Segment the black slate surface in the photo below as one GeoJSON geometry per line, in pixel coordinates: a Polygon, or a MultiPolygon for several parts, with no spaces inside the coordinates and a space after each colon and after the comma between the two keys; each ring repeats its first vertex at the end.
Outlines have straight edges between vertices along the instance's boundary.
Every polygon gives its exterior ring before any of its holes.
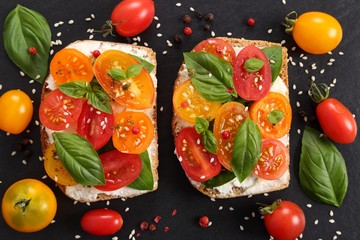
{"type": "MultiPolygon", "coordinates": [[[[158,107],[159,155],[160,159],[159,174],[160,178],[158,191],[125,201],[119,200],[93,203],[89,205],[79,203],[75,204],[58,190],[50,179],[41,180],[54,190],[58,201],[58,210],[54,223],[38,233],[25,234],[16,232],[7,226],[0,216],[0,239],[78,239],[129,239],[129,234],[137,239],[269,239],[257,209],[257,202],[269,203],[279,198],[291,200],[300,205],[306,214],[307,223],[302,239],[336,239],[354,240],[360,238],[359,221],[359,161],[360,149],[359,138],[351,145],[336,145],[346,161],[349,179],[348,191],[342,206],[338,208],[315,202],[308,198],[300,188],[298,176],[298,167],[301,145],[301,135],[306,123],[298,115],[299,111],[305,111],[309,117],[314,116],[314,107],[306,93],[309,79],[313,76],[318,80],[330,84],[336,79],[335,85],[331,90],[331,96],[340,99],[358,118],[359,114],[360,67],[359,52],[359,4],[353,0],[333,1],[292,1],[288,0],[256,1],[245,0],[221,1],[202,0],[192,1],[156,0],[155,4],[158,20],[154,20],[150,28],[141,34],[139,44],[143,46],[145,42],[157,52],[158,68],[158,107]],[[174,154],[171,131],[172,107],[171,103],[173,83],[182,60],[182,51],[188,51],[198,42],[211,36],[209,31],[203,31],[202,27],[205,21],[196,19],[191,8],[204,13],[212,12],[215,16],[212,29],[217,36],[227,36],[229,32],[234,37],[241,37],[279,42],[283,40],[295,65],[289,62],[289,78],[291,103],[293,108],[293,120],[291,132],[291,183],[288,189],[263,195],[233,199],[211,201],[190,186],[174,154]],[[295,45],[290,36],[285,34],[280,24],[286,14],[293,10],[299,13],[315,10],[327,12],[336,17],[342,25],[344,34],[342,42],[332,53],[318,56],[303,53],[299,48],[293,49],[295,45]],[[120,212],[124,219],[124,225],[120,232],[113,235],[101,238],[88,235],[80,229],[80,218],[87,210],[104,207],[112,208],[120,212]],[[181,34],[185,25],[181,20],[184,14],[194,16],[191,25],[194,33],[190,36],[184,36],[182,44],[174,44],[170,48],[166,40],[173,42],[174,35],[181,34]],[[162,217],[155,232],[143,231],[139,228],[140,222],[145,220],[151,223],[157,214],[162,217]],[[200,228],[197,222],[201,215],[208,215],[213,225],[206,229],[200,228]],[[250,16],[257,20],[253,27],[246,26],[246,21],[250,16]],[[336,60],[331,66],[327,64],[332,57],[336,60]],[[315,62],[317,69],[310,67],[315,62]],[[164,231],[165,226],[169,227],[169,231],[164,231]],[[177,211],[176,215],[172,215],[173,210],[177,211]],[[181,7],[175,4],[182,3],[181,7]]],[[[38,119],[36,112],[39,106],[41,85],[37,83],[28,84],[29,78],[20,76],[19,70],[7,57],[3,44],[0,44],[1,94],[10,89],[21,89],[29,94],[34,102],[35,113],[28,132],[8,136],[0,130],[0,198],[12,183],[23,178],[34,178],[41,179],[45,174],[42,163],[38,160],[42,153],[39,141],[39,127],[34,124],[38,119]],[[27,147],[32,151],[31,157],[27,158],[20,152],[12,156],[16,144],[20,143],[23,138],[30,138],[34,142],[27,147]]],[[[102,0],[53,1],[24,0],[18,1],[0,1],[0,34],[6,16],[18,3],[41,13],[46,17],[51,28],[54,40],[61,39],[62,45],[53,47],[54,52],[76,40],[89,38],[91,34],[86,29],[100,29],[102,24],[107,20],[118,1],[102,0]],[[57,28],[53,25],[61,20],[65,23],[57,28]],[[96,17],[90,21],[85,21],[92,13],[96,17]],[[74,25],[67,24],[70,19],[74,20],[74,25]],[[61,31],[61,37],[56,36],[61,31]]],[[[93,39],[126,42],[135,42],[132,38],[127,40],[117,36],[105,38],[99,33],[93,35],[93,39]]],[[[318,127],[316,122],[310,122],[306,125],[318,127]]]]}

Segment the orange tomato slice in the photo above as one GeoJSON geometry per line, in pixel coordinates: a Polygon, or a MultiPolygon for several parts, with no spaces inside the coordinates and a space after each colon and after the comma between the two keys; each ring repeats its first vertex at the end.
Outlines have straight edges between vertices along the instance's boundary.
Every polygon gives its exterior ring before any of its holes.
{"type": "Polygon", "coordinates": [[[117,50],[107,50],[100,55],[96,60],[93,67],[94,73],[98,81],[103,88],[110,96],[112,98],[120,104],[127,107],[138,110],[141,109],[151,108],[153,104],[155,95],[155,88],[151,77],[147,70],[143,67],[140,73],[137,75],[128,79],[120,80],[115,80],[109,75],[109,71],[115,68],[121,68],[124,72],[133,65],[140,64],[139,62],[130,55],[124,52],[117,50]]]}
{"type": "Polygon", "coordinates": [[[292,111],[290,103],[288,99],[283,94],[276,92],[269,92],[265,97],[258,101],[253,102],[253,103],[250,107],[250,117],[253,121],[257,123],[263,138],[266,139],[272,138],[276,139],[280,138],[284,136],[289,132],[291,124],[292,118],[292,111]],[[278,110],[283,112],[283,117],[280,121],[275,124],[270,122],[269,115],[273,110],[278,110]]]}
{"type": "Polygon", "coordinates": [[[181,118],[186,121],[190,123],[195,123],[196,117],[201,117],[206,119],[210,121],[215,118],[216,113],[221,108],[221,103],[217,103],[209,101],[203,98],[196,90],[192,84],[190,80],[187,80],[182,83],[176,87],[173,96],[173,107],[176,114],[181,118]]]}
{"type": "Polygon", "coordinates": [[[143,112],[134,112],[126,111],[115,115],[115,130],[112,138],[114,146],[121,152],[126,153],[135,154],[139,154],[143,152],[148,148],[152,141],[155,135],[154,126],[151,119],[143,112]]]}
{"type": "Polygon", "coordinates": [[[92,81],[94,75],[92,69],[92,64],[91,59],[81,52],[75,49],[71,48],[64,48],[55,54],[50,64],[50,72],[54,79],[56,86],[67,82],[76,81],[81,81],[88,82],[92,81]]]}
{"type": "Polygon", "coordinates": [[[222,165],[228,170],[232,171],[230,163],[231,158],[232,154],[235,137],[238,130],[241,125],[245,120],[248,117],[249,113],[244,105],[238,102],[226,102],[220,109],[217,113],[215,118],[214,125],[213,129],[214,135],[218,143],[217,154],[219,160],[222,165]]]}

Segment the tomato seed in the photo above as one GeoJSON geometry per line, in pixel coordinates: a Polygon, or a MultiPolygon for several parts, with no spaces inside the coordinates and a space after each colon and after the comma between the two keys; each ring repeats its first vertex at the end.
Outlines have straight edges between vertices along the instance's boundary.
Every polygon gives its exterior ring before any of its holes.
{"type": "Polygon", "coordinates": [[[201,217],[200,217],[199,221],[199,225],[203,228],[207,228],[209,226],[209,222],[210,222],[208,217],[207,216],[203,216],[201,217]]]}

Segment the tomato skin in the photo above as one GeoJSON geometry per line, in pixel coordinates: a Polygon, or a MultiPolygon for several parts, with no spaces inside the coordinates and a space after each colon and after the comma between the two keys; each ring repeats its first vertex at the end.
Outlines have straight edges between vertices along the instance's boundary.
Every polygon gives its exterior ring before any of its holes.
{"type": "Polygon", "coordinates": [[[216,56],[221,58],[230,63],[231,63],[235,60],[236,55],[235,51],[231,44],[221,39],[215,38],[211,38],[204,40],[197,45],[195,47],[193,51],[198,52],[206,52],[214,54],[216,56]]]}
{"type": "Polygon", "coordinates": [[[294,202],[283,200],[277,208],[270,214],[264,214],[264,223],[267,230],[270,235],[276,240],[293,240],[297,238],[305,229],[306,221],[304,213],[300,207],[296,204],[294,202]]]}
{"type": "Polygon", "coordinates": [[[216,155],[212,154],[205,150],[202,142],[201,135],[196,132],[195,128],[191,127],[188,127],[181,130],[175,140],[176,150],[181,165],[188,176],[194,181],[203,182],[219,174],[221,170],[221,165],[216,155]]]}
{"type": "Polygon", "coordinates": [[[142,32],[148,28],[152,22],[155,14],[155,8],[153,0],[122,0],[113,10],[110,18],[112,23],[115,27],[116,32],[120,35],[124,37],[130,37],[138,34],[142,32]]]}
{"type": "Polygon", "coordinates": [[[332,16],[326,13],[320,12],[306,12],[298,17],[294,25],[292,33],[294,39],[296,43],[300,48],[309,53],[314,54],[323,54],[333,50],[338,46],[342,39],[342,28],[339,22],[332,16]]]}
{"type": "Polygon", "coordinates": [[[329,138],[335,142],[343,144],[348,144],[353,143],[357,135],[357,125],[355,120],[351,112],[340,102],[336,99],[332,98],[328,98],[323,101],[317,105],[316,110],[316,114],[319,121],[321,127],[324,132],[329,138]]]}
{"type": "Polygon", "coordinates": [[[24,92],[20,90],[9,90],[3,94],[0,98],[0,106],[1,112],[0,125],[0,129],[9,133],[14,134],[18,134],[25,130],[25,129],[29,124],[32,118],[33,114],[33,105],[31,100],[29,96],[24,92]]]}
{"type": "Polygon", "coordinates": [[[16,182],[9,187],[5,193],[2,200],[2,214],[7,224],[16,231],[23,232],[34,232],[42,230],[49,225],[56,215],[57,207],[57,202],[53,191],[41,181],[34,179],[23,179],[16,182]],[[19,206],[20,202],[24,202],[24,200],[30,200],[25,208],[19,206]]]}
{"type": "Polygon", "coordinates": [[[103,208],[105,209],[96,209],[90,210],[83,215],[81,219],[80,224],[83,230],[88,233],[97,236],[103,236],[110,235],[115,233],[121,229],[123,225],[123,219],[121,215],[117,211],[109,209],[103,208]]]}
{"type": "Polygon", "coordinates": [[[122,153],[117,150],[113,150],[108,152],[104,153],[99,156],[104,169],[105,177],[105,185],[97,186],[94,187],[98,189],[104,191],[112,191],[126,186],[135,180],[139,175],[141,171],[142,167],[142,162],[140,156],[136,154],[130,154],[122,153]]]}
{"type": "Polygon", "coordinates": [[[255,101],[259,100],[265,96],[270,90],[272,78],[270,64],[268,59],[264,52],[255,46],[251,45],[245,47],[239,52],[234,61],[233,66],[233,78],[234,86],[239,96],[244,99],[251,101],[255,101]],[[246,60],[251,58],[256,58],[262,60],[264,63],[263,67],[257,72],[247,72],[244,67],[246,60]]]}

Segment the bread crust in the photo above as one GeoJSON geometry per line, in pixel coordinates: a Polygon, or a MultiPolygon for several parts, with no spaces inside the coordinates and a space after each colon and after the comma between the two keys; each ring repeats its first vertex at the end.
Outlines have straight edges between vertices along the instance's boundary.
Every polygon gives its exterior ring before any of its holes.
{"type": "MultiPolygon", "coordinates": [[[[158,188],[158,182],[159,178],[158,173],[158,167],[159,163],[158,156],[158,143],[157,120],[157,84],[156,71],[157,67],[156,54],[152,49],[147,47],[122,43],[109,42],[105,41],[87,40],[80,40],[70,44],[65,48],[74,48],[79,50],[92,59],[91,51],[98,50],[104,51],[110,49],[117,49],[137,56],[146,60],[154,65],[154,69],[150,74],[154,84],[155,92],[154,100],[152,108],[143,111],[149,116],[153,123],[154,127],[154,137],[148,149],[152,149],[149,152],[154,183],[153,190],[134,190],[126,187],[112,192],[104,192],[91,187],[84,186],[80,184],[73,186],[66,186],[56,183],[56,184],[62,192],[70,198],[76,201],[83,202],[92,202],[122,198],[132,198],[149,192],[154,191],[158,188]]],[[[40,132],[41,146],[44,155],[46,150],[53,141],[52,137],[50,135],[51,131],[41,124],[40,127],[40,132]]],[[[46,95],[54,89],[54,81],[50,73],[45,80],[42,90],[41,101],[42,101],[46,95]]]]}
{"type": "MultiPolygon", "coordinates": [[[[280,179],[271,181],[255,178],[250,180],[255,181],[250,185],[237,184],[240,183],[235,179],[233,180],[234,184],[220,191],[219,188],[207,188],[199,182],[194,181],[187,176],[188,179],[192,186],[205,195],[214,198],[231,198],[249,195],[259,194],[283,189],[289,186],[290,180],[290,172],[289,168],[284,175],[280,179]],[[263,186],[259,190],[256,185],[263,186]]],[[[227,42],[235,48],[241,48],[250,45],[254,45],[260,48],[272,46],[281,46],[282,50],[282,66],[279,75],[288,90],[289,83],[288,82],[288,57],[287,48],[280,45],[282,44],[267,41],[257,40],[251,40],[235,38],[221,37],[216,37],[227,42]]],[[[178,116],[175,111],[173,111],[172,128],[173,135],[175,140],[180,131],[184,128],[193,125],[185,121],[178,116]]],[[[178,76],[174,83],[174,90],[184,81],[189,79],[185,64],[183,62],[178,72],[178,76]]],[[[288,144],[287,148],[290,152],[290,147],[288,144]]],[[[286,137],[289,139],[289,132],[286,137]]],[[[289,97],[288,91],[287,92],[287,97],[289,97]]]]}

